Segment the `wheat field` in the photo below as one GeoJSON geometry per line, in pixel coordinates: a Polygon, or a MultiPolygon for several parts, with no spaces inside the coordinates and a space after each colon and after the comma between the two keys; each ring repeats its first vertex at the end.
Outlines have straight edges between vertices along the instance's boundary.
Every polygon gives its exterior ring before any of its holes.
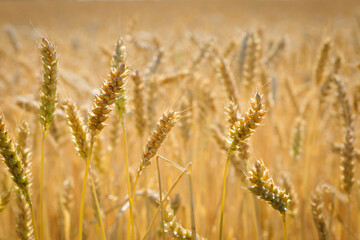
{"type": "Polygon", "coordinates": [[[17,239],[55,240],[86,239],[300,239],[342,239],[353,240],[360,239],[360,143],[360,4],[356,1],[210,1],[168,1],[89,2],[53,1],[0,1],[0,159],[0,240],[17,239]]]}

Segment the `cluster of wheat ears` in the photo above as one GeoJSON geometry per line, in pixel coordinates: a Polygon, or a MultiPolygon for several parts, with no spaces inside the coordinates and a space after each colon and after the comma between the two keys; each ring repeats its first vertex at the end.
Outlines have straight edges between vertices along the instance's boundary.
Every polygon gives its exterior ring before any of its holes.
{"type": "MultiPolygon", "coordinates": [[[[2,101],[0,121],[0,151],[2,158],[0,208],[1,234],[10,238],[29,239],[206,239],[316,239],[315,230],[319,239],[360,239],[360,185],[354,168],[360,157],[355,141],[360,105],[360,71],[351,54],[356,45],[346,47],[342,40],[327,38],[316,44],[317,52],[311,53],[304,45],[297,55],[287,52],[288,40],[284,38],[267,43],[263,29],[244,31],[239,41],[234,39],[223,46],[212,37],[202,39],[189,33],[186,40],[192,45],[192,56],[183,61],[184,54],[174,54],[157,36],[147,42],[138,41],[131,31],[117,40],[113,52],[102,46],[99,51],[109,66],[107,76],[98,90],[92,90],[85,78],[60,68],[62,59],[54,41],[44,37],[39,39],[41,74],[36,99],[18,95],[2,101]],[[148,56],[148,62],[138,67],[131,51],[148,56]],[[69,98],[66,88],[76,91],[76,97],[69,98]],[[90,107],[85,100],[88,96],[94,98],[90,107]],[[309,55],[314,55],[312,63],[304,62],[309,55]],[[10,126],[18,129],[14,135],[9,133],[10,126]],[[11,115],[20,110],[22,119],[11,115]],[[176,66],[178,62],[183,63],[181,68],[176,66]]],[[[15,27],[8,26],[7,32],[14,51],[21,49],[15,27]]],[[[32,75],[32,63],[20,58],[17,62],[23,74],[32,75]]],[[[0,77],[2,89],[15,88],[8,76],[0,77]]]]}

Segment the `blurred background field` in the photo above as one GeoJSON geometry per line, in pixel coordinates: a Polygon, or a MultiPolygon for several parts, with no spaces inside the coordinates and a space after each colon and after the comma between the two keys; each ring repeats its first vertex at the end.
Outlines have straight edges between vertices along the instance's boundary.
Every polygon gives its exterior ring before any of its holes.
{"type": "MultiPolygon", "coordinates": [[[[153,127],[164,111],[171,108],[181,111],[189,126],[182,122],[178,124],[160,149],[159,154],[182,166],[191,161],[192,165],[197,233],[208,239],[218,238],[221,187],[226,154],[214,139],[212,131],[214,126],[221,130],[223,139],[229,133],[224,110],[228,103],[225,86],[216,71],[216,52],[220,52],[227,63],[235,84],[241,113],[247,111],[250,99],[257,90],[263,93],[268,114],[249,141],[248,166],[241,170],[246,173],[257,159],[263,159],[277,185],[285,187],[283,174],[291,179],[296,211],[288,216],[288,239],[318,239],[318,232],[314,224],[311,206],[312,196],[317,185],[328,184],[331,193],[323,197],[324,213],[329,239],[348,239],[349,228],[351,233],[350,239],[360,239],[360,206],[359,157],[355,165],[354,184],[351,197],[351,215],[348,219],[346,196],[339,186],[342,173],[340,156],[332,151],[331,143],[343,143],[344,133],[336,102],[336,93],[330,95],[324,103],[320,104],[320,92],[324,79],[319,85],[314,82],[314,71],[324,42],[330,39],[331,47],[323,75],[332,73],[335,60],[341,57],[341,67],[338,74],[342,82],[353,113],[355,148],[359,149],[360,80],[360,5],[358,1],[147,1],[109,2],[32,1],[0,1],[0,113],[4,114],[11,135],[16,136],[17,127],[25,120],[30,126],[30,150],[32,154],[33,200],[38,220],[40,140],[41,136],[38,113],[26,105],[28,103],[37,110],[39,105],[42,67],[38,46],[42,36],[55,44],[59,60],[59,106],[69,97],[77,104],[85,117],[98,90],[109,71],[115,42],[123,36],[127,53],[127,64],[132,72],[138,69],[143,76],[158,59],[157,69],[144,77],[144,81],[154,78],[155,88],[144,82],[145,113],[147,121],[143,129],[144,136],[140,139],[136,127],[136,113],[133,81],[127,80],[128,108],[126,118],[130,173],[133,181],[138,167],[142,149],[153,127]],[[256,35],[260,42],[256,75],[250,89],[245,87],[239,61],[245,38],[249,33],[256,35]],[[179,77],[168,83],[163,79],[186,71],[186,77],[179,77]],[[282,42],[284,46],[274,61],[270,57],[282,42]],[[185,101],[191,103],[186,109],[180,107],[185,101]],[[294,148],[300,152],[294,157],[294,148]],[[201,55],[201,62],[194,61],[201,55]]],[[[66,239],[68,231],[71,240],[77,237],[81,187],[85,165],[83,160],[77,155],[63,110],[59,110],[46,143],[45,166],[45,194],[46,210],[45,239],[66,239]],[[70,229],[65,229],[66,221],[71,222],[70,229]],[[64,211],[69,214],[70,220],[64,218],[64,211]]],[[[118,214],[127,193],[124,162],[124,144],[117,114],[111,114],[106,127],[98,138],[100,143],[92,162],[99,175],[100,199],[107,239],[125,239],[127,229],[128,213],[118,214]]],[[[224,239],[283,239],[281,216],[264,202],[254,198],[247,189],[248,185],[232,167],[229,174],[225,210],[224,239]]],[[[186,175],[180,182],[170,197],[180,201],[176,216],[184,227],[191,228],[188,179],[186,175]]],[[[16,239],[16,216],[18,212],[14,192],[10,202],[0,214],[0,239],[16,239]]],[[[134,208],[136,239],[141,239],[149,223],[147,214],[154,215],[154,207],[147,213],[145,197],[137,196],[134,208]]],[[[99,227],[88,187],[85,212],[84,239],[101,239],[99,227]]],[[[138,189],[150,189],[158,192],[155,160],[141,178],[138,189]]],[[[162,163],[163,188],[168,190],[180,171],[172,166],[162,163]]],[[[1,191],[12,188],[12,184],[3,163],[0,168],[1,191]]],[[[162,239],[159,216],[148,239],[162,239]]],[[[165,234],[165,239],[172,239],[169,235],[165,234]]]]}

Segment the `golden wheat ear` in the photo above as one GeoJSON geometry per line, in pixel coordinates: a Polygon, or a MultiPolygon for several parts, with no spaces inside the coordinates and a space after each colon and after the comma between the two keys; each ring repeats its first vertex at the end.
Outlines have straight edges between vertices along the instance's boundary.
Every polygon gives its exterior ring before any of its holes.
{"type": "Polygon", "coordinates": [[[230,151],[235,151],[239,143],[244,141],[250,137],[254,133],[256,128],[260,125],[260,123],[264,118],[266,112],[262,103],[262,95],[256,92],[254,97],[250,99],[251,106],[247,112],[240,118],[230,130],[230,135],[231,141],[230,151]]]}
{"type": "Polygon", "coordinates": [[[273,179],[269,175],[269,171],[264,164],[263,161],[258,160],[255,165],[254,168],[249,171],[248,176],[249,174],[248,180],[250,181],[251,185],[249,188],[250,191],[261,199],[262,199],[269,203],[274,209],[279,211],[281,214],[285,215],[288,207],[290,203],[290,195],[286,193],[285,189],[281,189],[273,183],[273,179]]]}
{"type": "Polygon", "coordinates": [[[180,119],[180,115],[178,112],[174,111],[168,111],[163,114],[156,126],[153,130],[145,146],[141,157],[141,161],[139,169],[139,171],[141,171],[147,166],[151,164],[151,160],[155,155],[157,151],[160,147],[167,136],[171,130],[175,125],[176,122],[180,119]]]}

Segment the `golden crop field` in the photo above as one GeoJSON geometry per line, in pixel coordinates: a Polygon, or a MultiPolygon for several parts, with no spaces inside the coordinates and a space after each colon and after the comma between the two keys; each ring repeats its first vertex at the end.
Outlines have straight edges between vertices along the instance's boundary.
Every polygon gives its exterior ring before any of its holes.
{"type": "Polygon", "coordinates": [[[350,240],[360,239],[360,118],[360,3],[356,1],[169,1],[87,2],[57,1],[0,1],[0,159],[0,240],[23,239],[49,240],[94,239],[156,239],[221,239],[350,240]]]}

